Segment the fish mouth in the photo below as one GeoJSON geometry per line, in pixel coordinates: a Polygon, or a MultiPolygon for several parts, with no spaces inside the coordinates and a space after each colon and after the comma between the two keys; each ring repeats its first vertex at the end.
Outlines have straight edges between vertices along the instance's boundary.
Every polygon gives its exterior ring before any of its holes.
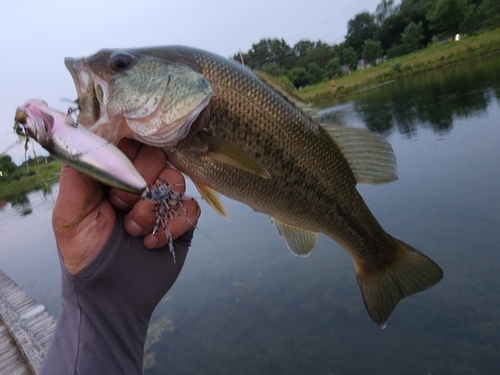
{"type": "Polygon", "coordinates": [[[107,94],[107,83],[99,79],[91,70],[86,63],[85,59],[78,59],[67,57],[63,60],[66,67],[70,73],[75,85],[78,98],[75,102],[77,103],[79,111],[78,118],[78,122],[88,128],[92,127],[106,114],[105,99],[105,91],[107,94]]]}

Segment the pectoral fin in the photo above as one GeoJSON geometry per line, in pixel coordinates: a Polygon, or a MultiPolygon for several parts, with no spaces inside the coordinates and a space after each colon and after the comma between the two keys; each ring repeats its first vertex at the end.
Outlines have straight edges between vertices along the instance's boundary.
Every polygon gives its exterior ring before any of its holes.
{"type": "Polygon", "coordinates": [[[200,193],[202,197],[207,203],[210,206],[219,214],[227,220],[230,220],[228,215],[223,204],[220,199],[217,192],[205,185],[197,182],[193,181],[196,187],[200,193]]]}
{"type": "Polygon", "coordinates": [[[271,217],[271,222],[276,225],[279,231],[281,237],[282,237],[290,251],[295,255],[304,257],[308,256],[313,249],[315,245],[318,235],[318,233],[313,232],[309,231],[283,223],[278,220],[271,217]]]}
{"type": "Polygon", "coordinates": [[[259,176],[268,179],[271,177],[268,171],[264,168],[260,162],[243,150],[228,142],[217,139],[211,138],[207,140],[209,147],[208,156],[222,163],[224,163],[233,167],[259,176]]]}

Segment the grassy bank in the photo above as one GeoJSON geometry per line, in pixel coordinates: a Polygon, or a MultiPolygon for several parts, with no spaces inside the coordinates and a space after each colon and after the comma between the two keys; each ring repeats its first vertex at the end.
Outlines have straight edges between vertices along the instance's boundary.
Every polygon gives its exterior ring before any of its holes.
{"type": "Polygon", "coordinates": [[[498,29],[475,36],[464,38],[458,42],[448,42],[432,46],[414,53],[389,60],[379,65],[354,72],[348,75],[335,79],[336,87],[331,87],[330,81],[306,87],[295,92],[303,100],[320,107],[329,105],[343,96],[403,77],[441,68],[448,65],[500,51],[500,29],[498,29]]]}
{"type": "Polygon", "coordinates": [[[56,183],[59,179],[59,175],[61,167],[61,163],[57,161],[52,161],[48,163],[41,163],[37,166],[33,166],[28,168],[25,166],[19,167],[10,175],[8,179],[2,180],[0,178],[0,200],[5,200],[15,203],[18,197],[26,194],[29,192],[38,190],[49,191],[52,184],[56,183]]]}

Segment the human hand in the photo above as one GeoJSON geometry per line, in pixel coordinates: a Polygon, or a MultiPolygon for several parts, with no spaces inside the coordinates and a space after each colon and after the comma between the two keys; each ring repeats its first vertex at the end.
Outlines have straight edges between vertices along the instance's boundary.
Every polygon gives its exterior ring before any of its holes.
{"type": "MultiPolygon", "coordinates": [[[[155,223],[154,202],[144,201],[138,196],[111,188],[109,195],[109,200],[102,196],[102,192],[97,182],[91,178],[69,167],[63,166],[61,173],[59,192],[53,214],[52,223],[57,243],[66,267],[71,274],[76,275],[86,268],[98,255],[102,250],[113,232],[116,221],[115,207],[121,210],[130,210],[124,219],[124,226],[127,233],[134,237],[144,236],[143,243],[146,248],[152,249],[165,246],[168,242],[164,231],[160,230],[156,234],[152,234],[155,223]]],[[[158,177],[165,179],[171,186],[176,185],[172,189],[178,192],[185,192],[184,178],[181,173],[173,169],[165,168],[166,162],[166,156],[164,151],[158,148],[143,145],[131,140],[125,139],[120,142],[119,147],[131,160],[148,184],[154,183],[158,177]]],[[[199,209],[196,202],[190,200],[183,203],[188,213],[188,219],[175,215],[168,221],[172,237],[176,238],[196,225],[199,214],[199,209]]]]}

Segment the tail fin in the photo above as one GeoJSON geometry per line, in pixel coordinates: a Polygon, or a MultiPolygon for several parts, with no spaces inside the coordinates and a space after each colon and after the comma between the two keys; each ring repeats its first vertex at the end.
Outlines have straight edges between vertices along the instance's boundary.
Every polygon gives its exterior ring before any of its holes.
{"type": "Polygon", "coordinates": [[[404,243],[403,242],[391,237],[398,246],[397,259],[388,267],[381,271],[362,274],[362,269],[358,271],[357,278],[363,297],[366,308],[372,320],[384,328],[387,320],[399,301],[407,296],[423,290],[437,283],[443,276],[443,271],[438,265],[417,250],[404,243]]]}

